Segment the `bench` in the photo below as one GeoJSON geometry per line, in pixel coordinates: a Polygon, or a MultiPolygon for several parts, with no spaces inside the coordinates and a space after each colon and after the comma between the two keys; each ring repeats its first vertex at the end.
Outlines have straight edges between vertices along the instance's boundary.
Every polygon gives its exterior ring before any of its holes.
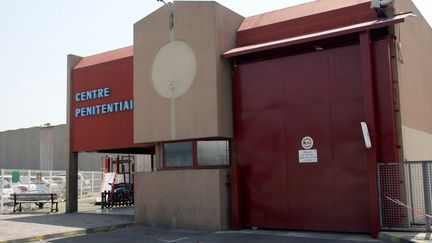
{"type": "Polygon", "coordinates": [[[19,211],[20,212],[22,211],[21,204],[24,203],[34,203],[40,207],[38,208],[43,208],[44,203],[51,203],[51,212],[55,211],[58,212],[58,195],[55,193],[21,193],[19,194],[12,194],[14,202],[14,207],[13,212],[19,211]],[[18,204],[19,206],[17,210],[17,208],[18,204]],[[54,207],[55,204],[55,209],[54,207]]]}

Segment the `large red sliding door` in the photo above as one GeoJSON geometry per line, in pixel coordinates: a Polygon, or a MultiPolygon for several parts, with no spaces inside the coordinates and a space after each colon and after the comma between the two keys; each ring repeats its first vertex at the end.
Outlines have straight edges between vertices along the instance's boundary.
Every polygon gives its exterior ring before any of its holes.
{"type": "Polygon", "coordinates": [[[241,186],[242,220],[244,226],[257,227],[362,232],[370,232],[368,172],[367,155],[359,122],[364,122],[363,93],[359,45],[355,45],[327,50],[238,65],[239,83],[236,87],[236,152],[241,174],[241,186]],[[304,158],[299,151],[304,149],[301,142],[304,137],[313,138],[313,147],[316,151],[316,163],[300,163],[304,158]]]}

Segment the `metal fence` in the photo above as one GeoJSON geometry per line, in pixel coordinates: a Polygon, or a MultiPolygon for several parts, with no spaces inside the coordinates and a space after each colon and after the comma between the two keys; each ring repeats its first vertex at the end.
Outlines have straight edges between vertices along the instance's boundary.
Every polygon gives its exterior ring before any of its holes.
{"type": "Polygon", "coordinates": [[[132,191],[105,191],[101,193],[101,208],[123,207],[124,206],[133,206],[134,204],[134,192],[132,191]]]}
{"type": "Polygon", "coordinates": [[[385,163],[378,164],[378,187],[379,195],[380,215],[381,229],[386,230],[398,230],[431,231],[431,198],[432,161],[424,161],[421,162],[385,163]]]}
{"type": "MultiPolygon", "coordinates": [[[[10,194],[33,190],[41,191],[51,193],[57,193],[59,196],[59,200],[64,200],[66,193],[66,171],[42,170],[33,170],[11,169],[0,169],[0,214],[8,210],[9,207],[13,206],[10,194]],[[13,177],[18,175],[20,179],[19,182],[12,182],[13,177]]],[[[89,197],[93,197],[99,194],[103,176],[102,171],[78,171],[78,198],[89,197]]]]}

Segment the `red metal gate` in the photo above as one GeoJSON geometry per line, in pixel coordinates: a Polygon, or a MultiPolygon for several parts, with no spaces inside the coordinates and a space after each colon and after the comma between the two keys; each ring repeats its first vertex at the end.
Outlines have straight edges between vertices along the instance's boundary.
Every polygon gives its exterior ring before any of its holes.
{"type": "Polygon", "coordinates": [[[236,154],[241,173],[242,226],[277,228],[361,232],[370,232],[368,159],[359,123],[365,120],[360,49],[359,44],[327,50],[238,65],[239,83],[236,87],[236,103],[236,154]],[[305,159],[301,140],[306,137],[313,138],[312,157],[305,159]],[[309,160],[318,162],[306,163],[299,162],[309,160]]]}

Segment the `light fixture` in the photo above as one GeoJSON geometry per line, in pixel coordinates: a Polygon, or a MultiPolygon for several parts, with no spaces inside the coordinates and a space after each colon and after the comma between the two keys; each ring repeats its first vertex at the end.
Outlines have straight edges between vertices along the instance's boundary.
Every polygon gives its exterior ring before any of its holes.
{"type": "Polygon", "coordinates": [[[174,23],[174,16],[172,7],[163,0],[156,0],[159,2],[165,3],[163,4],[168,7],[170,12],[169,25],[170,30],[173,29],[174,23]]]}
{"type": "Polygon", "coordinates": [[[315,51],[323,51],[324,50],[323,47],[322,47],[318,45],[314,45],[311,47],[313,47],[315,51]]]}

